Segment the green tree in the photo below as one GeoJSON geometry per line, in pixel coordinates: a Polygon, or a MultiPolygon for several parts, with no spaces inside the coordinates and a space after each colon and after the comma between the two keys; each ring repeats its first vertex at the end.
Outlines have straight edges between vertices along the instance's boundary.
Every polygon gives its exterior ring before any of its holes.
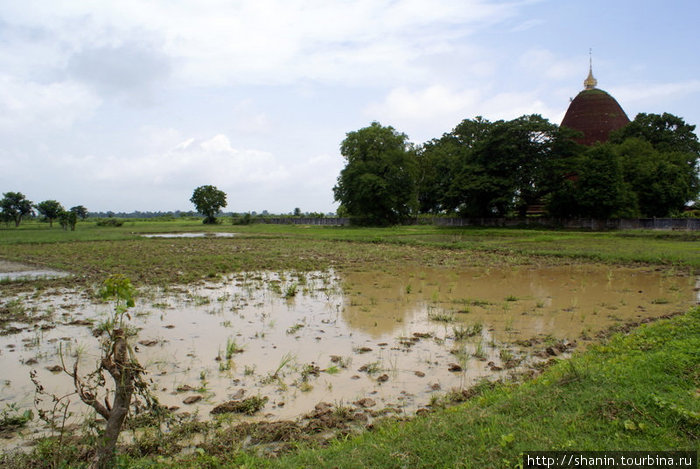
{"type": "Polygon", "coordinates": [[[205,185],[196,188],[190,200],[195,206],[198,212],[205,216],[203,223],[206,224],[214,224],[217,222],[216,217],[220,210],[227,205],[226,194],[222,191],[211,185],[205,185]]]}
{"type": "Polygon", "coordinates": [[[635,137],[631,137],[613,148],[620,158],[625,181],[629,183],[637,198],[640,212],[642,216],[651,217],[664,217],[681,211],[687,202],[697,196],[698,190],[697,171],[689,170],[689,152],[669,151],[660,151],[655,148],[647,141],[635,137]]]}
{"type": "Polygon", "coordinates": [[[75,213],[81,220],[86,220],[88,217],[88,212],[87,208],[81,205],[76,206],[72,207],[68,210],[75,213]]]}
{"type": "Polygon", "coordinates": [[[60,214],[64,209],[62,205],[58,201],[54,200],[47,200],[36,204],[36,208],[38,212],[42,215],[49,221],[50,227],[52,227],[53,221],[58,218],[60,214]]]}
{"type": "Polygon", "coordinates": [[[454,131],[458,148],[462,149],[458,158],[458,168],[454,173],[449,199],[462,215],[477,217],[504,216],[515,210],[523,217],[529,205],[541,203],[544,197],[558,189],[572,161],[581,150],[570,138],[570,131],[559,127],[538,115],[528,115],[509,121],[499,121],[492,123],[479,118],[473,121],[463,121],[454,131]]]}
{"type": "Polygon", "coordinates": [[[33,215],[32,202],[27,199],[21,192],[8,192],[3,194],[3,199],[0,200],[0,209],[2,210],[3,216],[6,220],[13,220],[17,228],[19,226],[23,217],[33,215]]]}
{"type": "Polygon", "coordinates": [[[77,213],[71,210],[67,211],[63,209],[59,214],[58,218],[61,226],[64,231],[70,230],[74,232],[76,226],[78,217],[77,213]]]}
{"type": "Polygon", "coordinates": [[[688,124],[680,117],[667,113],[661,115],[653,114],[639,113],[632,122],[621,129],[611,134],[609,142],[618,144],[631,137],[640,138],[650,143],[658,150],[664,152],[686,152],[694,154],[696,158],[700,157],[700,143],[696,134],[694,133],[696,126],[688,124]]]}
{"type": "Polygon", "coordinates": [[[646,216],[667,216],[680,211],[686,203],[697,197],[700,192],[700,180],[698,174],[698,166],[700,159],[700,143],[694,131],[696,126],[687,124],[682,118],[666,113],[661,115],[640,113],[628,125],[611,135],[611,142],[618,144],[616,150],[621,157],[626,180],[630,183],[638,198],[640,212],[646,216]]]}
{"type": "Polygon", "coordinates": [[[579,159],[570,176],[552,196],[547,209],[552,215],[560,217],[587,217],[601,219],[637,216],[638,212],[636,196],[629,184],[625,182],[621,159],[615,152],[613,146],[609,144],[592,146],[579,159]]]}
{"type": "Polygon", "coordinates": [[[414,214],[417,208],[416,167],[415,152],[406,135],[397,131],[391,126],[385,127],[374,121],[370,126],[348,133],[341,144],[341,153],[346,160],[346,165],[339,175],[336,186],[333,188],[335,200],[341,203],[342,211],[367,223],[382,225],[400,223],[414,214]]]}
{"type": "Polygon", "coordinates": [[[441,138],[429,141],[420,148],[417,155],[418,161],[418,195],[421,213],[449,213],[459,209],[465,196],[462,183],[468,183],[474,169],[472,158],[474,147],[485,139],[493,124],[479,116],[473,120],[465,119],[449,133],[445,133],[441,138]]]}

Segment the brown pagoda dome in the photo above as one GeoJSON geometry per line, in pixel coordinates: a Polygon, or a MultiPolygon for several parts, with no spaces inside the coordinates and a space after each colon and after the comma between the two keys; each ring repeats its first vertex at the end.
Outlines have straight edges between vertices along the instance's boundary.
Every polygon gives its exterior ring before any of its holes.
{"type": "Polygon", "coordinates": [[[593,76],[591,66],[588,77],[584,81],[585,89],[578,94],[572,101],[560,125],[584,133],[576,141],[584,145],[592,145],[598,142],[607,142],[610,132],[621,128],[630,122],[625,112],[614,98],[606,92],[597,88],[597,81],[593,76]]]}

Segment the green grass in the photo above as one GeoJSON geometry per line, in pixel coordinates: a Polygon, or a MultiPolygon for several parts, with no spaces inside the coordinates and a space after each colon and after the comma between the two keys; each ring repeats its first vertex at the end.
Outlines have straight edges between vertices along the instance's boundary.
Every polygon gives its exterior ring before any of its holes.
{"type": "MultiPolygon", "coordinates": [[[[642,327],[627,336],[618,337],[548,369],[541,377],[521,384],[501,384],[493,388],[482,386],[478,395],[466,403],[406,421],[387,421],[356,437],[340,438],[322,449],[298,442],[298,450],[273,460],[258,455],[255,448],[240,452],[240,444],[219,445],[216,452],[196,451],[189,455],[122,455],[121,467],[402,467],[515,467],[522,452],[530,450],[609,450],[698,449],[700,398],[700,308],[685,315],[642,327]]],[[[12,289],[51,285],[93,284],[116,272],[127,275],[137,285],[185,283],[232,272],[265,270],[378,269],[410,264],[447,267],[584,262],[619,264],[643,263],[695,272],[700,272],[700,233],[635,231],[597,232],[526,229],[444,228],[429,226],[372,228],[313,227],[288,225],[206,226],[197,221],[126,221],[122,227],[97,227],[91,222],[79,223],[75,232],[67,232],[38,223],[25,223],[19,229],[0,227],[0,258],[74,271],[76,278],[0,284],[0,294],[12,294],[12,289]],[[227,239],[143,239],[140,232],[232,231],[241,235],[227,239]]],[[[26,459],[0,460],[4,467],[36,467],[52,449],[51,443],[43,443],[26,459]]],[[[64,448],[66,467],[81,467],[76,456],[83,453],[71,443],[64,448]]],[[[287,364],[283,359],[277,374],[287,364]]]]}
{"type": "MultiPolygon", "coordinates": [[[[0,258],[67,270],[78,274],[78,281],[95,282],[114,272],[123,273],[139,284],[189,283],[204,278],[241,271],[290,269],[304,271],[333,267],[342,268],[373,264],[383,268],[400,263],[415,263],[442,266],[543,263],[555,263],[576,261],[621,264],[641,263],[668,266],[700,271],[700,233],[635,231],[599,232],[488,228],[449,228],[430,226],[406,226],[386,228],[368,228],[256,224],[248,226],[205,225],[193,220],[151,221],[126,220],[123,227],[97,227],[94,222],[81,222],[74,233],[36,222],[24,223],[18,228],[0,227],[0,258]],[[239,233],[236,238],[178,239],[146,239],[139,236],[144,233],[193,231],[225,231],[239,233]]],[[[75,284],[76,279],[62,281],[75,284]]]]}
{"type": "Polygon", "coordinates": [[[462,405],[404,422],[390,422],[350,440],[334,442],[329,448],[303,450],[276,460],[269,460],[243,455],[234,457],[235,464],[244,463],[251,467],[329,467],[350,468],[373,467],[516,467],[522,452],[537,450],[698,450],[700,431],[700,307],[685,315],[642,327],[627,336],[617,336],[608,342],[551,368],[538,378],[520,385],[500,385],[462,405]]]}
{"type": "MultiPolygon", "coordinates": [[[[633,450],[646,451],[677,450],[699,450],[700,429],[700,307],[681,315],[642,326],[627,334],[620,334],[569,359],[557,362],[538,377],[520,384],[506,383],[476,386],[466,402],[407,420],[393,418],[375,423],[373,429],[355,436],[338,438],[323,446],[301,440],[296,444],[288,444],[289,433],[269,434],[260,439],[274,446],[275,438],[285,441],[283,454],[272,458],[255,446],[245,449],[233,436],[237,433],[225,427],[210,434],[203,444],[208,450],[197,449],[189,454],[179,454],[176,447],[165,457],[156,446],[152,454],[143,455],[136,451],[122,451],[117,467],[142,468],[316,468],[454,468],[516,468],[523,452],[545,450],[593,451],[633,450]]],[[[0,458],[3,467],[34,468],[41,459],[51,460],[50,455],[58,449],[45,441],[27,456],[3,454],[0,458]]],[[[81,467],[79,445],[71,440],[60,449],[65,467],[81,467]]],[[[447,393],[461,400],[463,393],[447,393]]]]}

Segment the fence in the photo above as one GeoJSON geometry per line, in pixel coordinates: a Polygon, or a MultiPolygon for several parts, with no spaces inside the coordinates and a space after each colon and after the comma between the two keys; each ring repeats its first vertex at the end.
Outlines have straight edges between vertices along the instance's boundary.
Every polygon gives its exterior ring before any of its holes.
{"type": "MultiPolygon", "coordinates": [[[[681,230],[692,231],[700,231],[700,218],[659,218],[637,219],[610,219],[606,220],[588,219],[563,219],[534,217],[530,218],[459,218],[445,217],[443,218],[424,218],[413,220],[411,224],[431,224],[439,226],[468,226],[501,227],[535,226],[598,230],[623,229],[681,230]]],[[[282,217],[278,218],[263,218],[262,223],[279,224],[320,225],[337,226],[347,226],[351,223],[351,218],[327,217],[321,218],[301,217],[297,218],[291,217],[282,217]]]]}

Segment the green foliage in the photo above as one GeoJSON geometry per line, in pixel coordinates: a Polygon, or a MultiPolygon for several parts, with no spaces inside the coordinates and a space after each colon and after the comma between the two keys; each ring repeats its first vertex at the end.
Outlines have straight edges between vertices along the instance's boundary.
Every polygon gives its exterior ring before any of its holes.
{"type": "Polygon", "coordinates": [[[36,208],[38,212],[42,215],[48,220],[51,227],[52,227],[53,221],[59,217],[64,210],[63,206],[59,202],[55,200],[47,200],[36,204],[36,208]]]}
{"type": "Polygon", "coordinates": [[[612,144],[604,144],[588,148],[573,168],[572,176],[551,197],[548,208],[553,215],[560,217],[588,217],[602,219],[635,216],[638,212],[636,196],[629,184],[625,181],[621,159],[613,150],[612,144]]]}
{"type": "Polygon", "coordinates": [[[76,206],[72,207],[69,210],[74,213],[82,220],[86,220],[88,217],[88,212],[87,208],[81,205],[76,206]]]}
{"type": "Polygon", "coordinates": [[[420,189],[419,196],[421,211],[431,213],[451,212],[458,211],[463,215],[477,217],[504,216],[516,209],[523,216],[528,205],[538,203],[541,198],[554,191],[561,183],[579,147],[572,142],[570,130],[560,128],[538,115],[528,115],[509,121],[490,122],[479,117],[473,120],[464,120],[451,132],[424,145],[419,152],[420,174],[420,189]]]}
{"type": "Polygon", "coordinates": [[[0,201],[0,207],[2,218],[6,221],[14,221],[16,228],[20,225],[23,217],[33,215],[32,202],[27,199],[21,192],[8,192],[3,194],[3,198],[0,201]]]}
{"type": "Polygon", "coordinates": [[[413,215],[417,208],[417,195],[415,178],[416,166],[415,153],[407,140],[407,136],[391,127],[383,127],[376,121],[369,126],[347,134],[341,145],[341,154],[346,158],[346,165],[340,174],[333,190],[335,200],[341,203],[342,211],[369,224],[383,225],[400,223],[413,215]]]}
{"type": "Polygon", "coordinates": [[[31,409],[27,409],[23,411],[19,410],[16,404],[10,402],[0,413],[0,431],[13,430],[23,426],[33,419],[34,415],[31,409]]]}
{"type": "Polygon", "coordinates": [[[218,190],[215,186],[209,185],[205,185],[196,188],[190,200],[195,206],[198,212],[205,216],[204,224],[216,224],[216,216],[219,212],[221,208],[226,207],[227,203],[226,198],[226,194],[222,191],[218,190]]]}
{"type": "Polygon", "coordinates": [[[110,227],[119,227],[123,225],[123,221],[119,219],[115,218],[107,218],[97,221],[96,224],[97,226],[110,227]]]}
{"type": "Polygon", "coordinates": [[[114,316],[111,321],[111,327],[121,329],[123,329],[124,323],[124,317],[128,308],[135,306],[134,298],[136,291],[129,278],[122,274],[112,274],[104,281],[99,293],[102,298],[107,301],[114,301],[115,305],[114,316]]]}
{"type": "Polygon", "coordinates": [[[61,211],[58,215],[59,221],[64,231],[69,229],[74,232],[77,221],[78,216],[76,212],[70,211],[61,210],[61,211]]]}

